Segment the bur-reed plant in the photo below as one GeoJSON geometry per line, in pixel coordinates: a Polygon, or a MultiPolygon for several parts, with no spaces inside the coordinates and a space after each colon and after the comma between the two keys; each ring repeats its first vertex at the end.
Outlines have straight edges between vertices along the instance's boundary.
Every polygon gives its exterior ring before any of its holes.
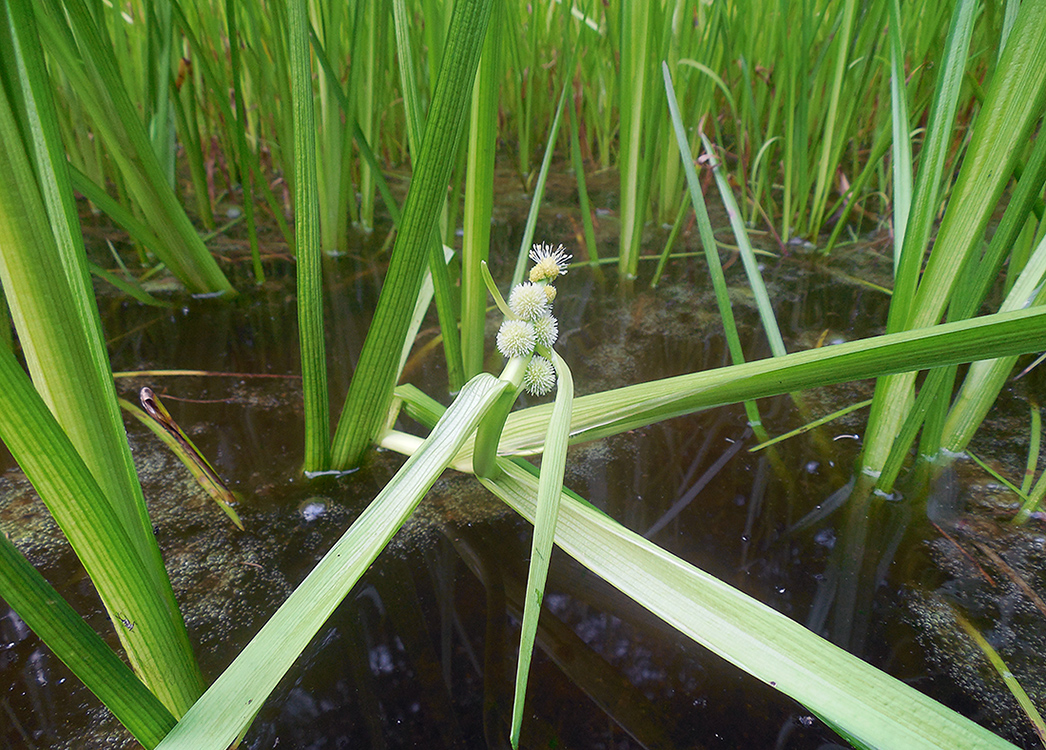
{"type": "MultiPolygon", "coordinates": [[[[477,471],[488,488],[532,518],[532,498],[545,496],[550,485],[528,473],[525,465],[507,461],[499,455],[544,450],[543,470],[563,469],[547,433],[554,426],[563,441],[617,433],[671,416],[718,404],[924,364],[946,364],[985,351],[1005,351],[1046,342],[1046,316],[1038,308],[858,342],[649,383],[575,399],[567,414],[550,404],[504,415],[522,381],[523,361],[537,340],[515,332],[531,324],[510,319],[499,338],[503,352],[513,357],[499,380],[483,373],[470,382],[426,439],[389,429],[379,439],[383,446],[412,455],[403,469],[159,747],[219,747],[237,735],[290,664],[446,465],[477,471]]],[[[1001,741],[845,653],[777,613],[673,558],[561,490],[554,474],[547,482],[556,487],[561,522],[554,524],[557,543],[595,571],[693,637],[799,699],[850,738],[870,746],[942,747],[954,743],[971,747],[1007,746],[1001,741]]],[[[425,422],[442,408],[414,389],[397,391],[410,414],[425,422]]],[[[523,312],[518,301],[508,313],[523,312]]]]}
{"type": "MultiPolygon", "coordinates": [[[[355,376],[335,448],[335,465],[352,466],[372,442],[411,455],[404,467],[239,656],[158,746],[223,748],[243,732],[269,692],[442,471],[448,466],[479,473],[483,484],[530,519],[536,519],[534,574],[544,565],[553,539],[562,549],[691,638],[798,700],[860,747],[1006,747],[997,737],[828,643],[787,618],[638,537],[561,487],[566,443],[610,435],[694,411],[826,384],[926,368],[942,368],[988,356],[1009,356],[1046,347],[1046,315],[1040,306],[915,328],[821,350],[800,352],[571,399],[561,360],[549,349],[549,361],[562,380],[556,402],[508,413],[505,404],[523,382],[525,351],[517,351],[500,378],[483,373],[472,378],[446,411],[413,388],[393,388],[434,237],[457,151],[456,146],[484,35],[489,3],[458,2],[446,34],[439,82],[433,96],[379,309],[355,376]],[[394,398],[423,424],[434,425],[426,438],[388,429],[394,398]],[[519,456],[544,452],[541,476],[519,456]]],[[[307,26],[302,5],[288,5],[287,26],[299,103],[310,100],[307,26]]],[[[34,400],[10,366],[11,419],[36,419],[29,431],[15,426],[3,436],[56,435],[44,410],[25,406],[34,400]]],[[[18,453],[28,463],[51,453],[59,458],[40,473],[60,476],[77,460],[68,452],[32,443],[18,453]]],[[[297,222],[314,226],[319,209],[315,200],[301,200],[297,222]]],[[[304,105],[294,130],[316,129],[304,105]]],[[[509,736],[518,741],[519,702],[509,736]]],[[[311,159],[300,140],[295,147],[298,159],[311,159]]],[[[521,667],[517,696],[526,687],[525,667],[521,667]]],[[[302,331],[303,337],[323,334],[314,325],[302,331]]],[[[1018,16],[1012,34],[1028,33],[1018,16]]],[[[323,363],[303,363],[322,377],[323,363]]],[[[520,664],[530,655],[524,639],[520,664]]],[[[321,305],[319,295],[311,295],[309,305],[321,305]]],[[[306,179],[294,186],[299,198],[306,179]]]]}

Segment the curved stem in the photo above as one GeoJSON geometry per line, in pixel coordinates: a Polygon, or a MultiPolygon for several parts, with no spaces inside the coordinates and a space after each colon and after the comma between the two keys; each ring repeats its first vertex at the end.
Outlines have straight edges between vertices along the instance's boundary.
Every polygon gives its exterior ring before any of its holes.
{"type": "Polygon", "coordinates": [[[532,357],[512,357],[506,365],[499,379],[512,383],[513,387],[504,391],[482,420],[477,430],[473,458],[473,470],[477,476],[490,479],[495,478],[500,471],[496,461],[497,450],[505,422],[522,388],[522,377],[532,357]]]}

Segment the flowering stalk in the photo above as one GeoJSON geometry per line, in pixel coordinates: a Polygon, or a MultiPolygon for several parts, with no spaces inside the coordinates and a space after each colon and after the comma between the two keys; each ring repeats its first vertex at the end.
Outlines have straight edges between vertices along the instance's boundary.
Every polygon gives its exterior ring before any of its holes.
{"type": "Polygon", "coordinates": [[[497,348],[508,360],[500,378],[515,386],[505,392],[478,427],[473,462],[474,472],[480,477],[493,478],[498,472],[495,457],[505,421],[520,392],[525,389],[532,395],[541,396],[550,392],[556,382],[556,373],[551,358],[551,348],[558,337],[558,323],[551,311],[557,292],[552,282],[565,273],[572,256],[566,253],[562,245],[556,248],[544,243],[534,245],[530,255],[535,264],[530,273],[529,280],[514,287],[507,303],[497,289],[484,262],[481,267],[484,279],[493,298],[505,317],[497,335],[497,348]]]}

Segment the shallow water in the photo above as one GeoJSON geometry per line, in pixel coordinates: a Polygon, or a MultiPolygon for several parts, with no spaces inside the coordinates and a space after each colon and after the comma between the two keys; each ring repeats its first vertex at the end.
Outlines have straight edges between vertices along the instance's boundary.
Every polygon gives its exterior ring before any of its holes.
{"type": "MultiPolygon", "coordinates": [[[[263,288],[240,279],[241,298],[232,304],[180,299],[172,311],[149,309],[105,296],[101,304],[115,370],[198,369],[235,375],[118,378],[117,388],[127,399],[148,384],[244,500],[239,509],[247,530],[239,533],[142,426],[127,421],[158,535],[206,677],[215,678],[398,468],[402,458],[375,450],[359,473],[306,483],[300,476],[302,420],[294,316],[293,265],[273,258],[263,288]]],[[[448,472],[323,628],[260,712],[244,743],[248,748],[504,747],[530,528],[467,477],[448,472]]],[[[781,446],[776,467],[762,454],[751,454],[744,410],[739,406],[683,417],[570,449],[565,483],[609,514],[659,544],[801,622],[807,619],[838,531],[835,517],[794,536],[785,530],[848,480],[866,415],[862,411],[781,446]]],[[[522,740],[526,747],[815,748],[845,743],[800,706],[679,635],[557,551],[553,560],[522,740]]],[[[590,271],[577,267],[559,282],[560,352],[572,367],[579,394],[728,363],[701,260],[670,263],[665,283],[650,291],[642,275],[629,295],[601,285],[590,271]]],[[[906,541],[878,597],[864,656],[985,721],[1008,714],[974,693],[954,690],[947,624],[931,625],[932,593],[959,578],[943,535],[925,524],[906,541]]],[[[2,747],[123,747],[127,737],[92,697],[8,612],[0,650],[2,747]]],[[[876,333],[886,313],[887,298],[796,259],[766,265],[765,273],[790,350],[876,333]]],[[[0,524],[51,581],[114,646],[116,638],[77,562],[16,469],[1,479],[0,524]]],[[[333,419],[337,417],[384,268],[375,253],[381,234],[359,241],[356,254],[328,263],[327,323],[333,419]]],[[[739,263],[727,270],[747,355],[768,356],[739,263]]],[[[411,362],[408,379],[447,404],[448,399],[439,348],[411,362]]],[[[814,417],[868,396],[870,383],[816,390],[806,397],[814,417]]],[[[887,261],[869,248],[833,260],[832,268],[867,277],[885,272],[887,261]]],[[[800,424],[794,404],[784,397],[758,404],[771,435],[800,424]]],[[[505,278],[518,232],[506,221],[494,228],[494,277],[505,278]]],[[[958,514],[976,494],[972,480],[959,478],[958,514]]],[[[993,618],[991,591],[980,593],[984,621],[993,618]]],[[[1020,399],[1009,395],[999,414],[1019,413],[1020,399]]],[[[1005,727],[1018,741],[1025,736],[1018,720],[1005,727]]],[[[435,335],[435,320],[428,320],[418,342],[435,335]]]]}

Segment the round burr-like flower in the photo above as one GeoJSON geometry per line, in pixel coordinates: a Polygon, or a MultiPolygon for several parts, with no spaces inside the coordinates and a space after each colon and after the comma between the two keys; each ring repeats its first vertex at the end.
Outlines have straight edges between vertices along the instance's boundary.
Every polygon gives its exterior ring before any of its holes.
{"type": "Polygon", "coordinates": [[[550,306],[548,298],[542,286],[529,282],[525,282],[516,286],[509,295],[509,307],[516,316],[526,321],[534,321],[548,315],[550,311],[550,306]]]}
{"type": "Polygon", "coordinates": [[[502,324],[497,335],[496,344],[499,351],[506,357],[522,357],[532,353],[536,344],[536,334],[533,326],[528,322],[521,320],[506,320],[502,324]]]}
{"type": "Polygon", "coordinates": [[[551,391],[556,381],[555,369],[551,361],[541,356],[533,356],[523,376],[523,386],[531,395],[542,396],[551,391]]]}
{"type": "Polygon", "coordinates": [[[567,267],[573,255],[566,253],[562,243],[555,249],[548,243],[534,244],[529,256],[535,264],[530,273],[531,282],[551,281],[567,272],[567,267]]]}
{"type": "Polygon", "coordinates": [[[558,323],[556,318],[550,314],[532,322],[535,333],[537,345],[550,348],[558,338],[558,323]]]}

